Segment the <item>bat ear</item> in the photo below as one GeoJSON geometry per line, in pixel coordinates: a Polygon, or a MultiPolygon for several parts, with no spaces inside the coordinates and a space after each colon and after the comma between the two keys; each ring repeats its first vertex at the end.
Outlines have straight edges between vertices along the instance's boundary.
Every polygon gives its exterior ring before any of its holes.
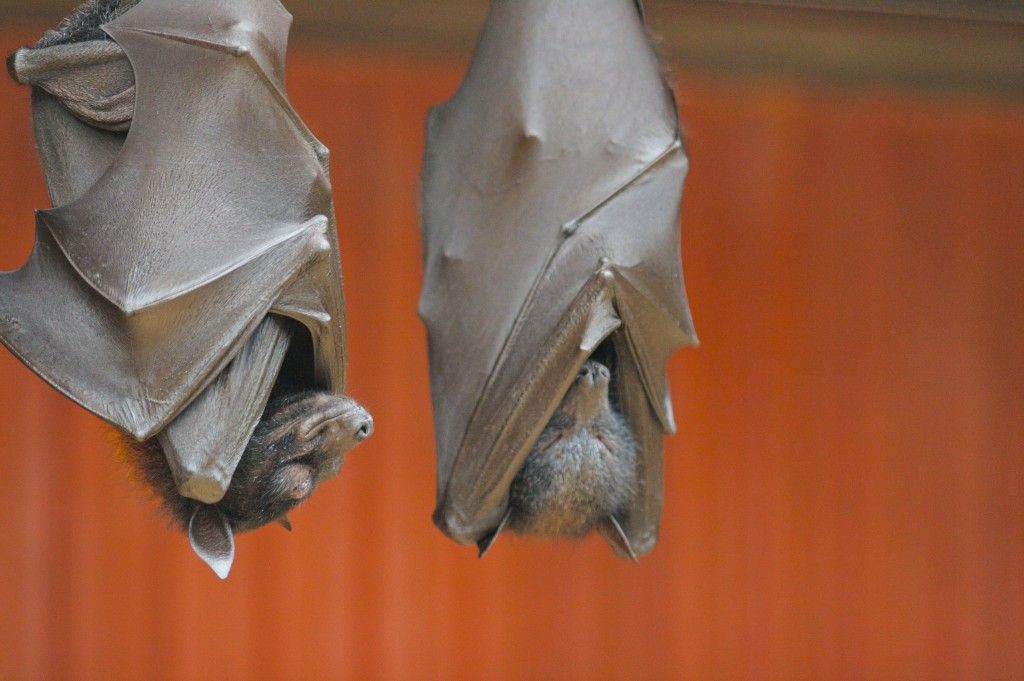
{"type": "Polygon", "coordinates": [[[226,579],[232,566],[235,550],[233,531],[228,520],[214,505],[197,504],[189,523],[188,532],[191,546],[196,554],[222,579],[226,579]]]}
{"type": "Polygon", "coordinates": [[[598,524],[597,529],[618,555],[638,563],[639,559],[632,547],[630,542],[620,523],[613,515],[610,515],[598,524]]]}
{"type": "Polygon", "coordinates": [[[293,530],[292,525],[287,515],[283,515],[278,518],[275,522],[290,532],[293,530]]]}
{"type": "Polygon", "coordinates": [[[500,533],[505,527],[509,521],[511,513],[511,509],[507,510],[502,519],[495,529],[483,536],[477,543],[479,553],[477,558],[482,558],[489,550],[500,533]]]}

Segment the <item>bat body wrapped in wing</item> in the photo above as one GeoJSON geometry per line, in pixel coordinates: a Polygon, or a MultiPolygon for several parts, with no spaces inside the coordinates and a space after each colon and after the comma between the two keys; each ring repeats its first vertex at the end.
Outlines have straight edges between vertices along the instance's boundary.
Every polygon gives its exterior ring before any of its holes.
{"type": "Polygon", "coordinates": [[[688,165],[680,134],[674,98],[647,34],[639,5],[633,0],[494,0],[466,78],[452,99],[431,111],[422,183],[425,278],[419,311],[427,327],[437,444],[438,493],[435,523],[456,541],[487,544],[508,518],[509,487],[585,362],[592,356],[612,369],[610,394],[636,439],[635,493],[604,534],[621,556],[643,555],[654,546],[662,504],[662,438],[675,430],[664,364],[677,347],[697,343],[682,280],[678,221],[682,184],[688,165]]]}
{"type": "MultiPolygon", "coordinates": [[[[290,16],[277,0],[141,0],[90,0],[110,4],[114,19],[101,27],[109,39],[57,44],[51,39],[13,54],[8,66],[19,81],[33,85],[33,113],[37,142],[54,208],[37,212],[35,249],[25,267],[0,276],[0,340],[27,365],[64,394],[137,439],[159,442],[179,493],[206,505],[220,502],[273,393],[319,390],[341,396],[345,389],[345,320],[338,249],[326,149],[307,129],[289,103],[283,78],[290,16]]],[[[369,415],[352,402],[347,418],[366,437],[369,415]]],[[[317,481],[337,471],[343,450],[317,469],[317,481]]]]}

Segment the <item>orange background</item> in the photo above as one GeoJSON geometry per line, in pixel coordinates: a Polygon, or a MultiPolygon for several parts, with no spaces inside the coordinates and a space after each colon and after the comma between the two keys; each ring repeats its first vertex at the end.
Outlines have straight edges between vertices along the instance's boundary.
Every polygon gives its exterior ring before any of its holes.
{"type": "MultiPolygon", "coordinates": [[[[5,352],[0,352],[0,679],[941,679],[1024,679],[1024,105],[970,98],[871,89],[840,90],[761,81],[734,82],[687,71],[675,72],[692,162],[684,203],[683,238],[687,282],[703,347],[678,353],[669,367],[681,433],[666,445],[666,504],[659,547],[637,567],[615,559],[598,538],[565,545],[503,537],[484,561],[444,538],[432,525],[434,470],[424,334],[415,312],[421,273],[415,199],[426,109],[454,91],[465,65],[461,60],[384,54],[363,55],[307,44],[291,57],[290,89],[298,111],[331,149],[350,314],[351,392],[375,414],[378,433],[350,456],[342,474],[293,515],[293,534],[272,526],[240,538],[233,576],[221,584],[126,478],[101,423],[56,394],[5,352]]],[[[32,244],[32,210],[47,204],[31,138],[28,91],[0,82],[0,270],[20,267],[32,244]]],[[[0,34],[5,53],[36,33],[0,34]]]]}

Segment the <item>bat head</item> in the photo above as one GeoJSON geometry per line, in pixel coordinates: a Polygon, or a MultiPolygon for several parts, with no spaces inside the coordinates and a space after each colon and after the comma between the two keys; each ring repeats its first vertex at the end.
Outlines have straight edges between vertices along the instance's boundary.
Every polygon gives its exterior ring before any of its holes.
{"type": "Polygon", "coordinates": [[[322,392],[312,392],[285,398],[269,405],[233,475],[231,484],[222,500],[213,505],[194,503],[188,523],[189,540],[194,551],[223,579],[228,575],[234,554],[233,533],[254,529],[272,522],[279,522],[289,528],[287,513],[312,495],[319,482],[338,469],[347,451],[370,436],[373,431],[373,420],[365,409],[349,397],[322,392]]]}
{"type": "Polygon", "coordinates": [[[567,416],[576,424],[589,423],[610,411],[609,398],[610,372],[607,366],[595,360],[589,360],[583,365],[567,392],[559,408],[559,412],[567,416]]]}

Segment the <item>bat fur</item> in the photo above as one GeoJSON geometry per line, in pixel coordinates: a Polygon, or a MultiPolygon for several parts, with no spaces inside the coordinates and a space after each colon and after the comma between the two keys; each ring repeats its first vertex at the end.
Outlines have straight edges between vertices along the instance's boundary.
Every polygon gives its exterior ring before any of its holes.
{"type": "Polygon", "coordinates": [[[591,360],[584,365],[514,479],[510,489],[509,528],[518,533],[547,537],[579,538],[587,534],[606,518],[618,516],[627,508],[635,493],[637,452],[636,441],[627,423],[609,401],[610,372],[604,364],[591,360]]]}
{"type": "Polygon", "coordinates": [[[59,26],[55,29],[47,31],[33,47],[44,48],[57,45],[97,40],[110,39],[100,26],[119,17],[141,0],[90,0],[79,6],[63,19],[59,26]]]}

